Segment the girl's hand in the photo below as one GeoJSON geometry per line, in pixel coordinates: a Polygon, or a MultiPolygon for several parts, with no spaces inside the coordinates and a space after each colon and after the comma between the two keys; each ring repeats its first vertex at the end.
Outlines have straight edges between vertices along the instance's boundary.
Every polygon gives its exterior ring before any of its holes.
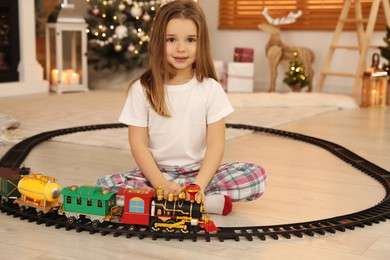
{"type": "Polygon", "coordinates": [[[162,187],[164,191],[164,196],[166,199],[169,193],[173,193],[176,196],[178,196],[182,188],[179,184],[172,182],[166,181],[165,183],[161,185],[161,189],[162,187]]]}
{"type": "Polygon", "coordinates": [[[205,194],[203,190],[202,190],[198,193],[198,197],[200,195],[202,199],[202,203],[204,203],[205,198],[205,194]]]}

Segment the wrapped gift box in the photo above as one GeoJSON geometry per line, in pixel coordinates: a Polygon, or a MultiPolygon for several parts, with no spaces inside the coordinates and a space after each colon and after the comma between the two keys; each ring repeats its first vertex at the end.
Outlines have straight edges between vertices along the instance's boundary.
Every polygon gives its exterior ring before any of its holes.
{"type": "Polygon", "coordinates": [[[234,51],[234,62],[253,62],[254,50],[255,49],[249,48],[235,48],[234,51]]]}
{"type": "Polygon", "coordinates": [[[226,71],[224,67],[224,62],[219,60],[214,60],[214,66],[218,79],[220,82],[225,91],[226,91],[227,86],[226,85],[226,71]]]}
{"type": "Polygon", "coordinates": [[[253,92],[254,84],[254,63],[238,62],[228,62],[227,85],[227,92],[253,92]]]}

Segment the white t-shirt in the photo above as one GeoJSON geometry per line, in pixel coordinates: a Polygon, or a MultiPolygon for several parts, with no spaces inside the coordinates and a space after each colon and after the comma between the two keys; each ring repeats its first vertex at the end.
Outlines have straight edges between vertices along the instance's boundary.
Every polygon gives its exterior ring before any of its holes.
{"type": "Polygon", "coordinates": [[[170,116],[169,118],[158,115],[150,105],[147,99],[146,93],[139,80],[134,83],[130,90],[123,109],[119,119],[123,124],[148,128],[148,145],[154,159],[159,166],[164,166],[181,167],[202,161],[206,150],[206,125],[216,122],[231,113],[233,109],[223,89],[219,83],[213,79],[209,78],[205,78],[202,82],[198,82],[195,75],[190,81],[182,85],[166,85],[166,101],[170,116]]]}

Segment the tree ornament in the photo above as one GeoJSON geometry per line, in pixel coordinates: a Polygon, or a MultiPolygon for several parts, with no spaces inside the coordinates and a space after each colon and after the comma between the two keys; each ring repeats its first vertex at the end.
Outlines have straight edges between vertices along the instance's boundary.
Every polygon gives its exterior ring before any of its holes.
{"type": "Polygon", "coordinates": [[[127,15],[123,13],[120,13],[116,16],[119,18],[117,18],[119,23],[121,24],[125,23],[127,19],[127,15]]]}
{"type": "Polygon", "coordinates": [[[150,21],[151,18],[148,12],[146,12],[142,17],[143,20],[146,21],[150,21]]]}
{"type": "Polygon", "coordinates": [[[143,12],[141,8],[140,7],[135,5],[135,6],[132,7],[130,11],[131,15],[134,17],[139,17],[141,16],[143,12]]]}
{"type": "Polygon", "coordinates": [[[95,16],[99,15],[99,11],[100,12],[97,6],[94,6],[92,10],[92,12],[95,16]]]}
{"type": "Polygon", "coordinates": [[[126,6],[124,3],[120,3],[118,6],[118,10],[121,11],[125,10],[126,6]]]}
{"type": "Polygon", "coordinates": [[[121,39],[127,37],[128,29],[123,25],[118,25],[115,30],[115,34],[116,34],[118,39],[121,39]]]}
{"type": "Polygon", "coordinates": [[[135,50],[135,46],[132,44],[131,43],[128,47],[128,51],[131,52],[133,52],[135,50]]]}

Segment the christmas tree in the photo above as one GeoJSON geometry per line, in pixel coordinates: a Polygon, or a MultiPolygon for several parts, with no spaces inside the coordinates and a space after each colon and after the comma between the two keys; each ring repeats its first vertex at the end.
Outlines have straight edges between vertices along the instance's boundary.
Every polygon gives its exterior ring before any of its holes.
{"type": "Polygon", "coordinates": [[[298,56],[298,52],[294,51],[294,58],[290,63],[290,67],[289,71],[285,73],[285,77],[283,81],[293,89],[294,91],[299,90],[299,91],[308,84],[307,79],[304,68],[301,62],[299,61],[298,56]]]}
{"type": "Polygon", "coordinates": [[[95,69],[101,69],[106,68],[116,70],[122,68],[129,69],[142,66],[147,58],[148,41],[153,19],[160,6],[171,0],[156,0],[152,1],[146,0],[86,0],[90,6],[86,20],[88,24],[88,44],[89,50],[96,61],[95,69]]]}
{"type": "Polygon", "coordinates": [[[387,28],[386,37],[383,38],[384,42],[388,45],[385,47],[379,47],[381,56],[387,60],[387,64],[383,64],[383,69],[387,71],[390,76],[390,68],[389,70],[390,64],[390,29],[388,26],[387,28]]]}

